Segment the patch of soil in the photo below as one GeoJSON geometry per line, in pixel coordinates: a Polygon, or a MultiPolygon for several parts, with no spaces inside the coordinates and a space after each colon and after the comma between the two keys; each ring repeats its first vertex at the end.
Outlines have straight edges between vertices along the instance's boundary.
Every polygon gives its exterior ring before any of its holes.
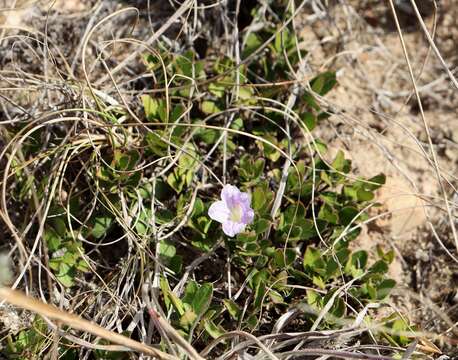
{"type": "MultiPolygon", "coordinates": [[[[323,101],[334,114],[325,125],[320,126],[316,134],[331,147],[330,159],[337,149],[344,149],[360,176],[369,177],[382,172],[387,175],[387,183],[379,192],[377,199],[384,205],[372,214],[377,217],[363,232],[354,246],[370,249],[377,245],[395,249],[397,256],[391,267],[391,276],[416,296],[404,297],[395,304],[407,312],[413,322],[432,332],[439,333],[449,328],[437,311],[447,315],[452,323],[458,322],[458,263],[453,261],[447,252],[458,258],[457,249],[452,238],[438,181],[431,159],[427,133],[415,98],[412,94],[412,86],[398,34],[388,25],[392,18],[386,2],[370,1],[349,1],[345,6],[337,5],[328,9],[326,16],[304,16],[301,25],[305,39],[303,47],[311,51],[307,62],[314,71],[326,64],[337,72],[339,85],[323,101]],[[443,246],[435,239],[431,225],[442,240],[443,246]]],[[[456,110],[458,106],[457,90],[452,87],[436,57],[432,54],[428,55],[428,45],[417,23],[410,16],[410,24],[401,21],[403,33],[419,88],[427,123],[442,175],[451,185],[456,185],[458,126],[456,122],[456,110]]],[[[454,63],[458,41],[458,1],[442,1],[437,13],[437,41],[447,62],[454,63]]],[[[421,10],[430,29],[433,24],[432,10],[425,1],[421,10]]],[[[449,201],[456,201],[452,187],[446,185],[449,201]]],[[[401,19],[409,10],[399,10],[401,19]]],[[[443,344],[444,351],[452,348],[443,344]]]]}

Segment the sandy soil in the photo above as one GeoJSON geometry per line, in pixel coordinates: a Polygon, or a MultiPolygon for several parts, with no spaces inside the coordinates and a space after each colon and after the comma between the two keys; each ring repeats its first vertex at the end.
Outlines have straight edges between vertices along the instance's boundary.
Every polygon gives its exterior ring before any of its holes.
{"type": "MultiPolygon", "coordinates": [[[[379,245],[396,250],[397,256],[391,268],[391,275],[407,289],[418,295],[419,301],[401,302],[397,305],[407,311],[413,321],[432,331],[446,330],[446,326],[437,319],[437,314],[426,305],[429,298],[455,323],[458,319],[458,264],[452,260],[445,250],[457,255],[435,170],[431,162],[431,154],[425,125],[420,115],[416,98],[412,94],[412,86],[398,34],[393,27],[385,6],[371,2],[350,1],[354,6],[334,6],[330,17],[333,21],[304,19],[305,48],[314,48],[309,62],[319,68],[325,59],[338,73],[339,87],[327,99],[331,109],[337,113],[327,125],[319,128],[319,135],[331,143],[334,149],[343,148],[361,175],[371,177],[382,171],[387,175],[387,184],[380,190],[379,199],[383,207],[374,212],[374,216],[387,212],[367,227],[356,245],[369,248],[379,245]],[[431,228],[435,229],[443,245],[434,237],[431,228]]],[[[428,54],[428,44],[415,22],[401,17],[404,37],[417,81],[425,113],[425,117],[442,176],[452,185],[456,185],[458,126],[457,111],[458,103],[457,90],[453,88],[434,54],[428,54]]],[[[443,1],[437,15],[437,43],[448,63],[452,65],[456,63],[458,1],[443,1]]],[[[429,9],[423,9],[428,28],[433,28],[434,17],[429,9]]],[[[454,191],[450,185],[445,185],[449,201],[455,201],[454,191]]]]}

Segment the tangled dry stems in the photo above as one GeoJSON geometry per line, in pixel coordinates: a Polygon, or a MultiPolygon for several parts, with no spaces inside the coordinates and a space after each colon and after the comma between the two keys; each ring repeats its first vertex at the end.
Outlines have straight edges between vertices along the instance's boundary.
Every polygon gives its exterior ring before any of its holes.
{"type": "MultiPolygon", "coordinates": [[[[73,299],[67,298],[64,290],[50,270],[46,242],[41,240],[52,201],[57,200],[65,204],[65,198],[80,190],[76,185],[79,179],[91,174],[82,154],[91,152],[97,156],[97,162],[105,162],[99,152],[113,143],[130,143],[132,147],[139,146],[140,132],[149,132],[153,126],[164,126],[157,123],[144,124],[139,118],[131,99],[135,93],[128,85],[134,73],[136,80],[150,78],[148,73],[135,73],[136,67],[130,67],[144,50],[155,51],[155,44],[178,21],[184,26],[180,31],[190,38],[198,32],[198,24],[186,21],[193,11],[201,10],[194,1],[186,1],[178,7],[167,21],[148,39],[141,41],[128,38],[102,41],[103,27],[125,13],[139,10],[128,8],[116,11],[99,21],[95,20],[99,7],[90,21],[71,64],[46,33],[21,29],[6,29],[2,42],[12,48],[20,44],[44,64],[42,74],[22,68],[20,57],[11,69],[1,71],[2,110],[8,120],[1,122],[5,127],[0,129],[4,144],[0,159],[3,169],[0,216],[16,244],[10,252],[17,252],[21,269],[12,287],[22,286],[29,294],[38,288],[38,294],[43,302],[55,303],[76,313],[85,311],[85,300],[77,296],[73,299]],[[10,208],[10,186],[15,172],[23,170],[28,178],[38,177],[40,163],[52,157],[51,173],[41,201],[34,183],[30,189],[33,206],[31,210],[10,208]],[[20,148],[41,128],[61,131],[65,134],[57,145],[49,146],[49,137],[45,139],[40,152],[33,158],[25,159],[20,148]],[[120,59],[115,66],[108,65],[104,57],[122,43],[131,49],[128,56],[120,59]],[[116,126],[102,121],[110,111],[123,111],[127,114],[116,126]],[[73,180],[64,175],[75,159],[82,166],[73,180]],[[32,106],[26,107],[16,102],[18,92],[30,97],[32,106]],[[32,265],[45,274],[46,284],[42,284],[43,276],[38,276],[37,284],[33,283],[32,265]],[[22,130],[11,137],[6,125],[25,124],[22,130]],[[24,210],[28,216],[25,226],[17,226],[24,210]],[[31,225],[35,220],[39,225],[30,242],[31,225]],[[39,43],[41,54],[27,42],[39,43]],[[80,79],[76,74],[79,67],[83,75],[80,79]],[[88,50],[93,47],[97,49],[98,55],[88,50]],[[95,69],[103,69],[102,77],[95,69]]],[[[134,350],[160,358],[171,359],[176,356],[161,353],[156,349],[133,341],[106,329],[114,329],[119,318],[124,313],[141,314],[147,303],[145,297],[138,293],[138,285],[133,285],[136,274],[141,273],[140,284],[150,284],[146,291],[154,298],[154,290],[158,287],[157,280],[150,283],[143,269],[153,268],[152,280],[164,269],[148,247],[148,240],[137,237],[133,228],[142,204],[136,209],[129,209],[124,201],[121,211],[113,205],[110,209],[125,232],[123,236],[104,246],[115,244],[125,237],[129,246],[122,267],[115,272],[109,283],[95,269],[104,265],[94,263],[88,255],[81,254],[92,269],[94,276],[89,284],[83,279],[77,280],[95,291],[91,298],[95,308],[112,311],[99,311],[94,320],[100,327],[57,309],[3,288],[0,295],[14,305],[39,313],[47,318],[106,339],[134,350]]],[[[283,326],[277,328],[278,333],[257,338],[240,330],[228,333],[223,338],[247,338],[227,353],[219,357],[224,360],[255,345],[258,349],[257,358],[283,359],[309,355],[367,359],[388,357],[363,354],[358,347],[341,350],[309,348],[303,342],[335,338],[341,343],[366,331],[378,331],[361,323],[359,327],[341,331],[315,332],[320,319],[328,315],[329,308],[323,308],[311,332],[297,334],[281,333],[283,326]],[[284,350],[293,345],[297,345],[294,351],[284,350]]],[[[433,235],[454,262],[458,262],[456,257],[434,229],[435,225],[428,213],[428,207],[435,206],[445,210],[457,250],[458,242],[454,223],[453,202],[444,183],[455,190],[448,174],[440,167],[426,117],[422,108],[421,95],[404,45],[409,72],[427,136],[428,151],[416,140],[422,154],[433,169],[441,189],[441,198],[430,199],[420,195],[433,235]]],[[[268,144],[280,152],[284,159],[283,174],[295,165],[291,155],[259,136],[229,128],[233,114],[241,110],[257,112],[260,108],[238,107],[223,110],[229,119],[225,127],[208,125],[209,118],[199,125],[174,123],[176,127],[183,126],[218,130],[222,134],[215,146],[226,143],[228,133],[236,133],[268,144]]],[[[194,359],[208,356],[211,350],[222,338],[217,339],[199,354],[164,320],[165,316],[156,316],[158,309],[157,304],[149,304],[150,322],[155,324],[160,334],[170,339],[177,349],[176,357],[182,352],[194,359]]],[[[289,126],[298,121],[290,111],[295,99],[295,90],[308,75],[298,72],[297,79],[277,84],[263,84],[258,86],[292,86],[290,98],[286,105],[271,102],[271,110],[285,115],[285,134],[290,135],[289,126]]],[[[167,223],[154,230],[155,241],[170,238],[185,225],[191,213],[197,193],[202,189],[212,187],[210,182],[201,181],[194,184],[194,193],[187,211],[179,222],[167,223]]],[[[167,165],[151,177],[157,177],[174,167],[182,154],[186,154],[186,146],[178,147],[167,139],[163,139],[169,146],[169,155],[156,161],[167,165]]],[[[225,183],[226,151],[222,162],[223,178],[219,178],[205,162],[210,159],[211,153],[198,165],[216,182],[225,183]]],[[[420,16],[419,20],[431,46],[455,86],[456,82],[454,75],[440,55],[420,16]]],[[[274,218],[284,194],[285,180],[279,184],[271,214],[274,218]]],[[[151,327],[142,322],[132,322],[127,328],[138,328],[143,337],[151,339],[151,327]]],[[[177,294],[200,263],[191,263],[176,288],[177,294]]],[[[367,131],[365,126],[358,122],[358,129],[384,148],[379,136],[367,131]]],[[[88,207],[94,207],[104,195],[98,187],[90,189],[94,200],[88,207]]],[[[314,143],[315,136],[305,130],[302,134],[307,144],[314,143]]],[[[95,254],[103,244],[93,243],[74,234],[75,238],[95,247],[95,254]]],[[[302,2],[283,27],[293,21],[306,2],[302,2]]],[[[236,57],[238,67],[254,58],[255,53],[243,61],[236,57]]],[[[345,115],[333,108],[335,115],[352,123],[345,115]]],[[[238,33],[234,30],[232,39],[237,49],[238,33]]],[[[333,105],[326,99],[319,99],[328,109],[333,105]]],[[[365,224],[350,225],[346,233],[365,224]]],[[[89,335],[85,333],[79,339],[88,343],[89,335]]],[[[92,348],[107,349],[103,345],[91,344],[92,348]]],[[[139,167],[145,169],[156,164],[146,163],[139,167]]],[[[206,255],[211,257],[222,242],[206,255]]],[[[455,325],[448,319],[451,329],[456,333],[455,325]]],[[[170,88],[152,90],[168,93],[170,88]]],[[[402,40],[402,29],[397,27],[402,40]]],[[[195,83],[196,90],[203,84],[195,83]]],[[[72,217],[72,221],[85,222],[72,217]]],[[[377,216],[387,216],[389,211],[377,216]]],[[[375,216],[365,222],[375,221],[375,216]]]]}

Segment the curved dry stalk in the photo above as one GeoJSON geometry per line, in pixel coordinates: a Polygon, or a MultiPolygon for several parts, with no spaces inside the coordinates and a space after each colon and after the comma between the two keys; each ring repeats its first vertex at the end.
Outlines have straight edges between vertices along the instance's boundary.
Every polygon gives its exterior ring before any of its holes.
{"type": "Polygon", "coordinates": [[[77,315],[68,313],[59,309],[54,306],[44,303],[20,292],[9,288],[0,287],[0,298],[14,306],[31,311],[40,315],[59,322],[65,325],[75,329],[87,332],[119,345],[124,346],[138,352],[155,357],[159,359],[170,360],[177,360],[177,358],[152,347],[138,342],[122,335],[105,329],[89,321],[83,319],[77,315]]]}
{"type": "Polygon", "coordinates": [[[415,0],[409,0],[414,10],[416,16],[429,43],[435,54],[452,82],[458,91],[458,82],[456,78],[452,72],[451,72],[449,67],[446,63],[442,56],[426,26],[426,25],[419,11],[415,0]]]}
{"type": "MultiPolygon", "coordinates": [[[[279,360],[279,358],[273,353],[257,338],[253,335],[244,331],[239,330],[233,331],[220,336],[216,339],[204,349],[201,353],[202,356],[207,356],[212,349],[219,343],[224,340],[230,338],[242,336],[247,338],[257,345],[265,354],[269,359],[274,360],[279,360]]],[[[219,357],[218,359],[223,360],[229,358],[234,352],[230,351],[225,354],[219,357]]]]}
{"type": "MultiPolygon", "coordinates": [[[[144,43],[148,46],[153,45],[166,30],[179,18],[188,10],[190,9],[194,0],[188,0],[181,4],[180,6],[168,20],[148,39],[144,43]]],[[[111,71],[111,76],[115,75],[118,72],[130,62],[137,57],[141,50],[137,49],[132,53],[112,70],[111,71]]],[[[110,75],[107,74],[96,82],[95,85],[98,86],[103,83],[109,79],[110,75]]],[[[83,55],[85,51],[83,46],[83,55]]],[[[84,54],[83,57],[84,60],[84,54]]]]}
{"type": "Polygon", "coordinates": [[[179,346],[192,360],[205,360],[192,346],[189,342],[188,342],[168,323],[164,317],[160,315],[158,311],[155,310],[153,304],[150,300],[148,294],[148,289],[149,285],[145,284],[142,289],[143,297],[146,303],[148,310],[148,312],[153,322],[158,329],[172,339],[178,347],[179,346]]]}
{"type": "Polygon", "coordinates": [[[361,353],[353,352],[342,350],[338,350],[315,348],[310,348],[306,349],[292,351],[288,351],[277,355],[279,359],[287,359],[302,358],[305,356],[320,356],[318,355],[333,357],[331,358],[349,359],[372,360],[394,360],[394,357],[361,353]]]}
{"type": "MultiPolygon", "coordinates": [[[[394,5],[393,0],[389,0],[391,11],[393,15],[403,51],[404,56],[407,64],[411,81],[415,91],[415,94],[419,108],[425,131],[428,139],[428,143],[432,157],[435,172],[440,189],[441,192],[444,199],[447,212],[456,248],[458,253],[458,236],[455,224],[448,200],[448,196],[441,178],[441,171],[439,166],[437,157],[432,140],[429,126],[426,120],[420,95],[418,89],[407,49],[394,5]]],[[[430,44],[436,52],[437,49],[434,43],[430,37],[429,32],[425,28],[425,32],[427,35],[429,40],[431,40],[430,44]]],[[[418,13],[418,11],[414,1],[411,0],[412,4],[418,13]]],[[[424,21],[421,25],[424,26],[424,21]]],[[[456,85],[458,89],[458,83],[456,85]]]]}

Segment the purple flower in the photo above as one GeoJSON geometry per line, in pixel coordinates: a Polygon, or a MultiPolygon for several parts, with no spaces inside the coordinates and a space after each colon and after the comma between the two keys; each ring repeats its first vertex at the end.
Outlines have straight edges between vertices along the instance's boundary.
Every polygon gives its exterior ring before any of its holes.
{"type": "Polygon", "coordinates": [[[240,191],[237,187],[230,185],[225,185],[221,193],[221,197],[222,201],[217,201],[210,206],[208,213],[211,219],[222,223],[223,232],[228,236],[233,237],[244,230],[246,226],[252,222],[254,217],[254,212],[250,205],[251,200],[249,194],[240,191]]]}

